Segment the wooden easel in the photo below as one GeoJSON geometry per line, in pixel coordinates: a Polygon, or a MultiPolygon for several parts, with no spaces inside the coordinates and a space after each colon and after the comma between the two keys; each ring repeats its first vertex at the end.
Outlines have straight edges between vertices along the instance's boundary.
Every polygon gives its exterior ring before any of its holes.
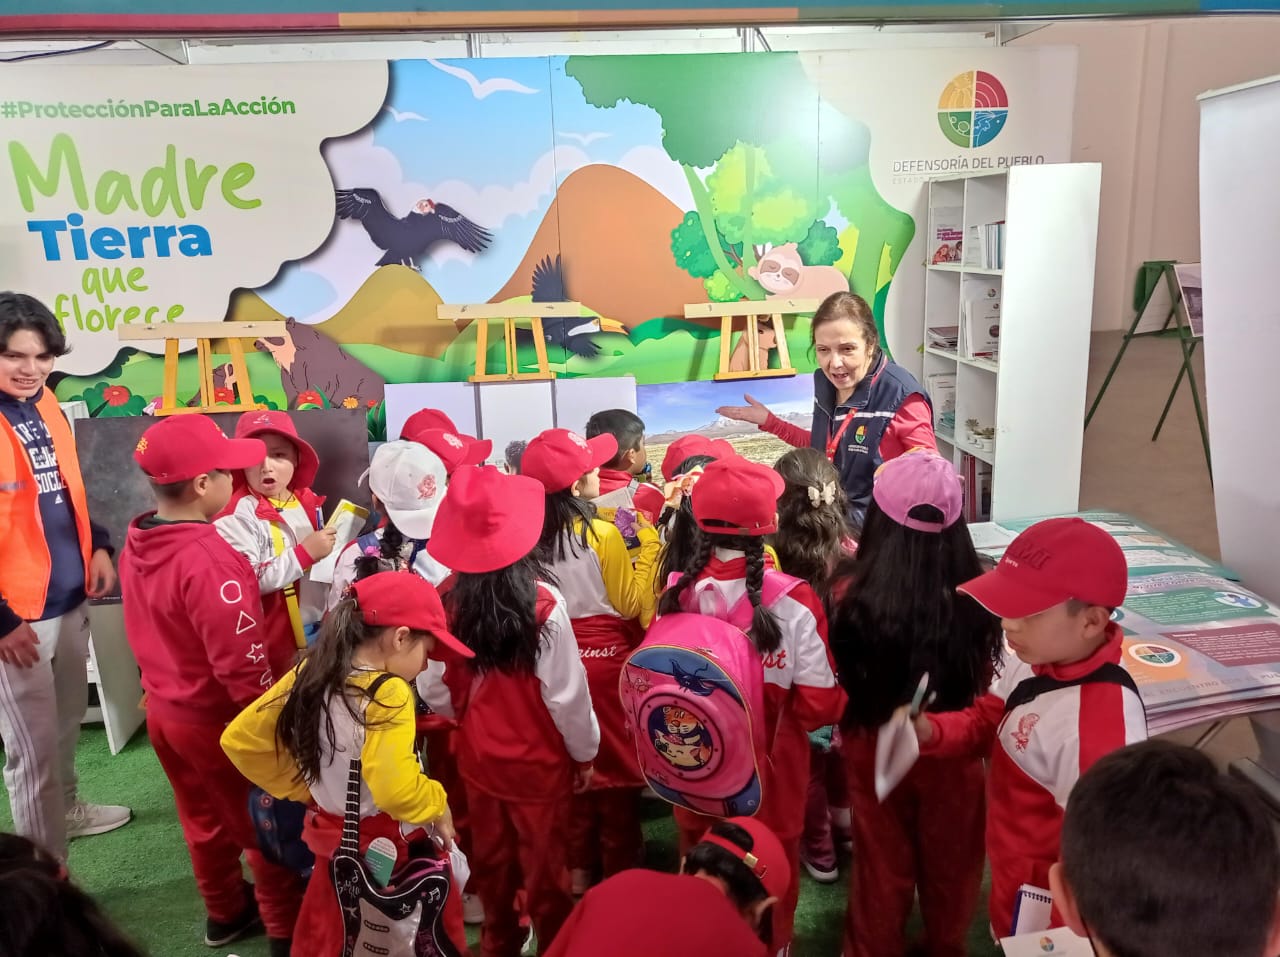
{"type": "Polygon", "coordinates": [[[165,343],[165,357],[162,404],[154,413],[158,416],[204,412],[235,412],[252,411],[258,407],[254,399],[242,342],[243,338],[280,337],[286,335],[285,322],[195,322],[197,323],[127,324],[116,329],[120,342],[161,341],[165,343]],[[194,339],[197,343],[197,365],[200,378],[200,404],[190,407],[179,404],[177,397],[180,341],[194,339]],[[213,340],[226,338],[235,378],[234,389],[237,401],[232,404],[216,404],[213,374],[213,340]]]}
{"type": "Polygon", "coordinates": [[[794,376],[798,370],[791,367],[783,320],[783,316],[813,313],[821,303],[815,299],[770,299],[761,301],[746,300],[727,303],[722,302],[686,304],[684,308],[685,318],[721,318],[719,371],[713,376],[716,381],[772,377],[794,376]],[[778,369],[762,367],[759,356],[758,327],[761,317],[767,317],[774,333],[780,364],[778,369]],[[743,317],[745,326],[744,339],[746,345],[748,368],[743,371],[730,371],[734,319],[743,317]]]}
{"type": "Polygon", "coordinates": [[[441,303],[437,308],[438,318],[449,320],[473,320],[477,322],[475,373],[467,378],[471,382],[553,380],[556,374],[550,370],[542,321],[545,318],[575,318],[590,322],[591,317],[583,315],[583,306],[578,302],[554,302],[453,304],[441,303]],[[497,319],[503,320],[506,363],[506,371],[500,374],[487,372],[488,322],[497,319]],[[516,332],[516,320],[529,320],[538,367],[536,372],[520,372],[517,359],[516,332]]]}
{"type": "Polygon", "coordinates": [[[1179,370],[1152,436],[1153,443],[1158,439],[1184,377],[1188,379],[1207,466],[1212,484],[1212,465],[1206,423],[1192,364],[1192,359],[1201,340],[1193,330],[1182,299],[1182,292],[1175,270],[1176,260],[1146,261],[1139,268],[1139,277],[1147,279],[1144,294],[1135,296],[1135,311],[1131,324],[1125,332],[1119,349],[1085,418],[1084,429],[1088,427],[1129,345],[1134,339],[1149,336],[1177,336],[1183,358],[1179,370]],[[1169,304],[1162,318],[1159,311],[1146,315],[1162,285],[1168,294],[1169,304]]]}

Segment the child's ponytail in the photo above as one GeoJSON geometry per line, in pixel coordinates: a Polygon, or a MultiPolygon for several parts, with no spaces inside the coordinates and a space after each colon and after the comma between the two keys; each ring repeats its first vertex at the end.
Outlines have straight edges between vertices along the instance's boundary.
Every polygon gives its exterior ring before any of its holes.
{"type": "Polygon", "coordinates": [[[782,634],[778,620],[771,610],[762,604],[762,594],[765,571],[764,541],[758,537],[750,537],[743,542],[746,558],[746,573],[745,580],[747,595],[753,607],[753,613],[750,634],[758,651],[763,654],[769,654],[777,650],[782,642],[782,634]]]}
{"type": "Polygon", "coordinates": [[[403,546],[408,540],[389,518],[381,530],[379,550],[376,554],[360,554],[354,562],[354,580],[359,580],[380,572],[402,570],[407,566],[402,557],[403,546]]]}
{"type": "Polygon", "coordinates": [[[667,588],[661,597],[658,609],[660,615],[681,611],[680,599],[683,594],[695,581],[710,561],[714,545],[711,536],[699,534],[694,549],[690,555],[681,577],[674,586],[667,588]]]}
{"type": "Polygon", "coordinates": [[[362,618],[354,593],[349,593],[325,616],[319,637],[297,666],[295,683],[285,699],[276,727],[277,745],[291,755],[300,768],[303,782],[311,786],[320,776],[323,752],[333,753],[336,749],[335,729],[329,706],[332,699],[339,696],[357,724],[366,725],[365,716],[346,692],[356,649],[366,641],[376,636],[378,629],[367,625],[362,618]],[[323,722],[324,742],[320,736],[323,722]]]}

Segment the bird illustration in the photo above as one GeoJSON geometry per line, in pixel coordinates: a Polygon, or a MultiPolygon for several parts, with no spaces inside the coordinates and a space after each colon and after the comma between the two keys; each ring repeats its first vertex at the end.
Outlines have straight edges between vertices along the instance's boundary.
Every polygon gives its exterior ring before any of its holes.
{"type": "Polygon", "coordinates": [[[610,137],[611,133],[600,131],[594,131],[585,133],[581,133],[565,131],[558,131],[558,135],[566,139],[572,140],[584,147],[591,145],[595,141],[610,137]]]}
{"type": "MultiPolygon", "coordinates": [[[[601,348],[591,336],[597,332],[609,332],[626,334],[626,328],[616,321],[592,317],[575,318],[542,318],[543,334],[549,346],[564,350],[568,354],[592,359],[600,354],[601,348]]],[[[535,265],[532,283],[532,302],[566,302],[568,298],[561,256],[557,255],[553,261],[548,255],[535,265]]],[[[516,332],[517,340],[529,343],[533,339],[531,330],[518,328],[516,332]]]]}
{"type": "Polygon", "coordinates": [[[451,241],[470,253],[480,252],[492,242],[492,234],[447,205],[424,199],[418,201],[411,212],[399,219],[388,211],[377,190],[368,188],[335,191],[338,218],[359,220],[375,245],[385,251],[377,266],[400,264],[417,269],[419,261],[433,245],[441,241],[451,241]]]}
{"type": "Polygon", "coordinates": [[[399,123],[409,121],[416,121],[427,122],[428,118],[414,111],[399,111],[389,105],[383,107],[384,112],[388,112],[393,118],[394,122],[399,123]]]}
{"type": "Polygon", "coordinates": [[[451,65],[428,57],[427,62],[440,71],[463,80],[469,87],[474,98],[480,100],[496,92],[509,92],[528,95],[540,92],[511,78],[498,77],[480,82],[473,73],[461,67],[451,65]]]}

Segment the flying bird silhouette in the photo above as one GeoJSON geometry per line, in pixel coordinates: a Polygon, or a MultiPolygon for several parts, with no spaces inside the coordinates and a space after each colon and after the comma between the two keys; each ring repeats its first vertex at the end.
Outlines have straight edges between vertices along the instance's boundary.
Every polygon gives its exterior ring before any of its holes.
{"type": "Polygon", "coordinates": [[[508,77],[496,77],[480,82],[473,73],[461,67],[450,65],[429,57],[427,62],[440,71],[463,80],[469,87],[475,99],[481,100],[496,92],[510,92],[522,94],[535,94],[539,91],[508,77]]]}
{"type": "Polygon", "coordinates": [[[398,111],[393,106],[388,105],[383,107],[383,110],[391,115],[396,123],[411,121],[416,121],[427,122],[428,118],[414,111],[398,111]]]}
{"type": "MultiPolygon", "coordinates": [[[[548,345],[556,349],[564,349],[566,354],[593,359],[601,353],[601,347],[592,336],[598,332],[627,334],[626,328],[614,320],[592,317],[576,318],[543,318],[542,323],[544,337],[548,345]]],[[[557,255],[554,260],[548,255],[535,264],[532,280],[532,302],[562,302],[568,300],[561,256],[557,255]]],[[[517,342],[532,343],[532,330],[517,327],[516,334],[517,342]]]]}
{"type": "Polygon", "coordinates": [[[610,133],[599,131],[594,131],[586,133],[581,133],[565,131],[558,131],[558,135],[566,139],[570,139],[585,147],[598,140],[611,137],[610,133]]]}
{"type": "Polygon", "coordinates": [[[424,199],[418,201],[411,212],[399,219],[388,211],[377,190],[368,188],[335,191],[338,218],[359,220],[371,239],[384,253],[377,266],[400,264],[417,269],[419,261],[434,244],[443,241],[453,242],[466,251],[474,253],[485,249],[492,240],[492,234],[447,205],[424,199]]]}

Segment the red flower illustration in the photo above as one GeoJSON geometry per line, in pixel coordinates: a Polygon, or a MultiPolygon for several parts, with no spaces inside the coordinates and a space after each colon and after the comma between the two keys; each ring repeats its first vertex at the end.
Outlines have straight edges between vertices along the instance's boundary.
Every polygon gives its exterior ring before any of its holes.
{"type": "Polygon", "coordinates": [[[319,393],[314,390],[308,390],[298,394],[296,401],[296,406],[310,405],[323,406],[323,400],[319,393]]]}
{"type": "Polygon", "coordinates": [[[377,407],[378,401],[374,399],[369,399],[371,400],[367,400],[367,407],[372,408],[377,407]]]}
{"type": "Polygon", "coordinates": [[[127,387],[121,386],[106,386],[103,391],[103,398],[108,406],[118,407],[125,405],[133,395],[127,387]]]}
{"type": "Polygon", "coordinates": [[[214,389],[214,399],[215,403],[222,403],[233,404],[236,399],[235,393],[233,389],[223,387],[214,389]]]}

